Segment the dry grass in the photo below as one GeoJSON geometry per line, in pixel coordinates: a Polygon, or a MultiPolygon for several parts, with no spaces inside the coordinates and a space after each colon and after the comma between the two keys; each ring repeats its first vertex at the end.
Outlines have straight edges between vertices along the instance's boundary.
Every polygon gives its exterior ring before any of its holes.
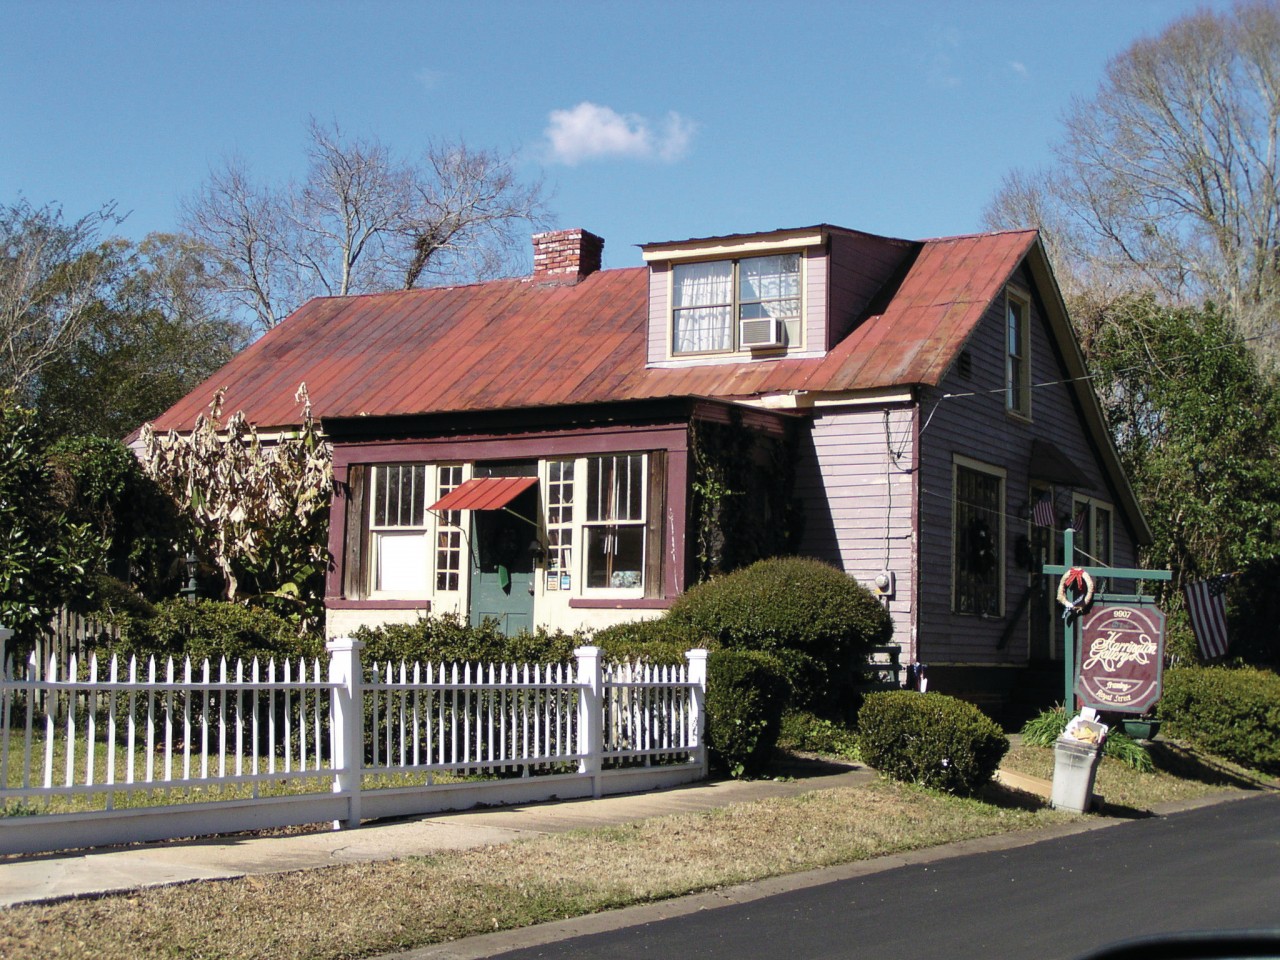
{"type": "MultiPolygon", "coordinates": [[[[1258,789],[1271,783],[1252,772],[1222,759],[1201,753],[1179,743],[1157,740],[1149,748],[1155,767],[1153,773],[1140,773],[1112,758],[1104,757],[1098,768],[1094,792],[1101,796],[1109,813],[1140,812],[1162,803],[1192,799],[1230,789],[1258,789]]],[[[1011,750],[1001,763],[1002,769],[1050,780],[1053,776],[1054,758],[1052,748],[1022,745],[1011,750]]]]}
{"type": "Polygon", "coordinates": [[[6,910],[0,913],[0,956],[132,958],[354,958],[674,896],[719,886],[969,838],[1036,827],[1063,819],[1065,815],[952,798],[883,782],[866,787],[819,791],[795,797],[742,804],[709,813],[658,818],[625,825],[423,858],[164,888],[92,900],[6,910]]]}

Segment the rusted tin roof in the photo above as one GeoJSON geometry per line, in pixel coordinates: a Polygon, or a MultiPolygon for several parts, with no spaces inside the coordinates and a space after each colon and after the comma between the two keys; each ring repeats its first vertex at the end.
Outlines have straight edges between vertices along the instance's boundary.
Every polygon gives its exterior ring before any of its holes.
{"type": "Polygon", "coordinates": [[[580,404],[678,396],[736,398],[794,391],[846,391],[938,383],[988,306],[1035,242],[1033,230],[928,240],[915,245],[916,256],[896,290],[884,291],[880,311],[861,318],[825,358],[768,359],[667,369],[646,369],[647,267],[603,270],[572,284],[547,284],[528,279],[503,280],[474,285],[311,300],[155,421],[156,430],[189,429],[219,389],[225,387],[224,410],[241,410],[262,429],[298,423],[297,387],[304,381],[319,417],[381,416],[580,404]]]}

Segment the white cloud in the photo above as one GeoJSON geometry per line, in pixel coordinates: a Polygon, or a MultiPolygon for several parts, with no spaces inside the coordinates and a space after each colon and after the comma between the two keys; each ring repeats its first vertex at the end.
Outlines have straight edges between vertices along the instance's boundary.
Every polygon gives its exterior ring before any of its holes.
{"type": "Polygon", "coordinates": [[[574,166],[583,161],[607,157],[621,157],[637,159],[656,159],[666,162],[675,162],[686,154],[697,126],[695,122],[675,112],[669,113],[666,118],[656,125],[647,118],[634,114],[620,114],[609,107],[584,101],[570,109],[552,110],[546,132],[553,160],[574,166]]]}
{"type": "Polygon", "coordinates": [[[1026,65],[1019,61],[1010,61],[1009,64],[1010,68],[1019,76],[1025,78],[1029,76],[1029,71],[1026,65]]]}

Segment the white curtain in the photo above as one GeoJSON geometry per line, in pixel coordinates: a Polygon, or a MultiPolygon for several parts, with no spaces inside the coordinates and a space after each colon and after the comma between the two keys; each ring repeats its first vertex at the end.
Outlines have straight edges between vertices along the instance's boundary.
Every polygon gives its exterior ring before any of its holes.
{"type": "Polygon", "coordinates": [[[675,269],[673,316],[674,327],[673,344],[676,353],[723,350],[730,350],[732,346],[732,298],[733,264],[724,261],[677,265],[675,269]]]}

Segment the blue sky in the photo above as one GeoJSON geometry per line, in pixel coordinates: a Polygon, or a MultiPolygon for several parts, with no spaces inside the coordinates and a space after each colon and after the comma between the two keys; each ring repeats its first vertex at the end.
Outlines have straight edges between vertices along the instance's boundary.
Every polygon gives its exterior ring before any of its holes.
{"type": "Polygon", "coordinates": [[[337,122],[350,134],[375,135],[399,154],[413,156],[435,137],[518,153],[521,172],[551,188],[555,227],[584,227],[606,237],[605,266],[638,265],[638,243],[826,222],[896,236],[919,238],[977,230],[983,209],[1008,169],[1043,164],[1071,98],[1092,96],[1109,58],[1203,4],[1178,0],[898,2],[540,2],[80,3],[0,0],[5,36],[0,63],[0,201],[58,202],[74,217],[113,199],[130,215],[119,231],[130,238],[177,227],[179,203],[229,156],[238,154],[264,182],[302,176],[307,117],[337,122]]]}

